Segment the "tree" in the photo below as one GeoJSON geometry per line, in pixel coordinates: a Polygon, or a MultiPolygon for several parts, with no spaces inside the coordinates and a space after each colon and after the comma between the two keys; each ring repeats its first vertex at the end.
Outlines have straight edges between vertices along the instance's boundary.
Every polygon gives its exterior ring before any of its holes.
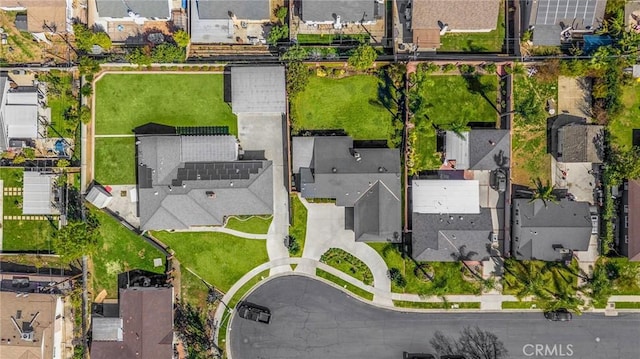
{"type": "Polygon", "coordinates": [[[555,188],[555,185],[550,185],[549,181],[547,180],[546,184],[543,184],[540,178],[537,178],[533,180],[535,187],[534,194],[529,202],[531,203],[537,200],[542,200],[546,208],[549,202],[558,203],[558,199],[554,192],[555,188]]]}
{"type": "Polygon", "coordinates": [[[86,83],[81,87],[80,92],[80,94],[85,97],[91,96],[93,91],[92,85],[90,83],[86,83]]]}
{"type": "Polygon", "coordinates": [[[159,63],[181,63],[185,61],[186,54],[185,49],[174,45],[169,43],[163,43],[154,47],[151,53],[151,58],[152,62],[159,63]]]}
{"type": "Polygon", "coordinates": [[[130,52],[126,57],[128,62],[139,65],[140,66],[150,65],[152,61],[152,59],[145,49],[140,48],[136,48],[130,52]]]}
{"type": "Polygon", "coordinates": [[[100,65],[99,61],[87,56],[81,56],[79,62],[78,68],[81,76],[85,76],[92,75],[100,71],[100,65]]]}
{"type": "Polygon", "coordinates": [[[441,331],[436,331],[430,343],[439,356],[454,355],[461,355],[468,359],[500,359],[507,358],[508,352],[503,343],[494,333],[483,330],[477,327],[467,327],[462,330],[458,339],[454,339],[445,335],[441,331]]]}
{"type": "Polygon", "coordinates": [[[68,160],[64,159],[59,159],[56,165],[59,168],[65,168],[69,166],[70,166],[70,162],[68,160]]]}
{"type": "Polygon", "coordinates": [[[91,120],[91,109],[86,105],[82,105],[80,108],[78,116],[82,124],[88,124],[91,120]]]}
{"type": "Polygon", "coordinates": [[[274,45],[278,43],[281,40],[287,39],[289,36],[289,29],[287,25],[277,25],[272,27],[269,33],[267,40],[269,44],[274,45]]]}
{"type": "Polygon", "coordinates": [[[70,221],[67,225],[56,231],[53,237],[52,244],[56,254],[60,255],[66,261],[71,261],[79,259],[84,255],[92,254],[96,252],[98,241],[97,220],[93,218],[86,221],[70,221]]]}
{"type": "Polygon", "coordinates": [[[176,306],[174,323],[177,334],[184,342],[187,349],[188,358],[197,358],[197,359],[210,357],[208,352],[213,348],[210,338],[211,329],[208,324],[204,313],[197,307],[183,301],[179,301],[176,306]]]}
{"type": "Polygon", "coordinates": [[[621,148],[614,148],[610,149],[609,160],[605,167],[604,175],[607,182],[612,186],[619,185],[623,179],[627,179],[631,180],[640,179],[640,147],[634,147],[630,149],[621,148]]]}
{"type": "Polygon", "coordinates": [[[189,44],[190,43],[190,39],[189,35],[186,31],[182,30],[177,30],[173,35],[173,39],[178,46],[182,48],[186,48],[189,44]]]}
{"type": "Polygon", "coordinates": [[[397,268],[390,268],[388,271],[387,275],[390,280],[398,287],[400,288],[404,288],[407,284],[406,280],[399,269],[397,268]]]}
{"type": "Polygon", "coordinates": [[[26,158],[27,159],[31,160],[35,159],[35,150],[32,148],[24,148],[22,151],[22,152],[26,158]]]}
{"type": "Polygon", "coordinates": [[[306,49],[297,44],[290,47],[289,48],[281,57],[282,60],[289,61],[301,61],[306,59],[309,55],[306,49]]]}
{"type": "Polygon", "coordinates": [[[287,64],[286,75],[286,82],[287,92],[290,97],[295,97],[299,93],[304,90],[309,80],[309,69],[306,64],[300,61],[294,61],[287,64]]]}
{"type": "Polygon", "coordinates": [[[377,57],[377,53],[375,49],[371,45],[367,44],[360,44],[357,48],[353,50],[352,54],[348,57],[348,64],[354,68],[358,70],[364,70],[370,68],[373,64],[377,57]]]}
{"type": "Polygon", "coordinates": [[[106,50],[108,50],[112,47],[112,42],[108,35],[104,32],[94,32],[89,29],[86,25],[79,23],[73,24],[73,29],[75,37],[75,41],[77,49],[83,52],[90,52],[95,44],[106,50]]]}
{"type": "Polygon", "coordinates": [[[288,9],[282,5],[275,10],[275,15],[278,20],[280,24],[284,24],[284,22],[288,13],[288,9]]]}

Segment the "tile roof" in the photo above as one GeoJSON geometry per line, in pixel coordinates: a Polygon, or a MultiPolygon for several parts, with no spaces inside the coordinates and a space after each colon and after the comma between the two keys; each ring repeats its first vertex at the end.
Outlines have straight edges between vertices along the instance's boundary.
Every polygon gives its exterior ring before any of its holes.
{"type": "Polygon", "coordinates": [[[412,29],[441,29],[441,25],[448,24],[450,30],[465,31],[479,31],[483,30],[487,31],[495,29],[497,24],[500,5],[500,0],[413,0],[412,8],[412,29]]]}

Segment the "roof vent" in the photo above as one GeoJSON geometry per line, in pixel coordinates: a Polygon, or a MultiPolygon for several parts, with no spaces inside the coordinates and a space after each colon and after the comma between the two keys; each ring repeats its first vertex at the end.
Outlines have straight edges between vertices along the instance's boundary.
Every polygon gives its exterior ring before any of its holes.
{"type": "Polygon", "coordinates": [[[206,196],[211,199],[215,199],[216,197],[216,196],[215,192],[211,191],[206,191],[206,196]]]}
{"type": "Polygon", "coordinates": [[[337,168],[333,167],[332,166],[332,171],[333,173],[337,173],[337,168]]]}
{"type": "Polygon", "coordinates": [[[378,170],[378,172],[382,172],[381,173],[386,171],[387,170],[383,167],[379,167],[378,170]]]}

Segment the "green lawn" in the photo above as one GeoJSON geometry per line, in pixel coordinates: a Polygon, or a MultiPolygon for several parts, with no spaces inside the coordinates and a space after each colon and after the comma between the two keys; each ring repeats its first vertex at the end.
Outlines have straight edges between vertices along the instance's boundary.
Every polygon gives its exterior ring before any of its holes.
{"type": "Polygon", "coordinates": [[[223,233],[211,232],[188,232],[172,233],[164,231],[152,233],[154,236],[167,245],[171,247],[181,264],[191,269],[221,291],[225,292],[246,273],[255,267],[268,261],[268,258],[265,241],[240,238],[223,233]]]}
{"type": "Polygon", "coordinates": [[[419,95],[423,98],[426,103],[425,118],[417,118],[416,137],[414,143],[415,151],[413,171],[418,172],[424,170],[437,169],[440,164],[439,157],[436,153],[436,139],[434,126],[438,126],[444,129],[449,129],[455,121],[465,125],[470,122],[484,122],[495,123],[497,119],[496,105],[497,99],[498,77],[490,75],[466,76],[442,75],[428,77],[423,83],[418,90],[419,95]]]}
{"type": "Polygon", "coordinates": [[[295,133],[305,130],[342,129],[356,140],[365,140],[369,139],[388,140],[392,135],[392,116],[385,108],[378,104],[378,78],[370,75],[358,75],[339,79],[311,76],[305,90],[292,99],[291,112],[295,133]]]}
{"type": "Polygon", "coordinates": [[[96,160],[95,171],[95,177],[96,181],[104,185],[115,185],[136,184],[135,161],[135,137],[120,137],[118,138],[95,138],[95,156],[96,160]]]}
{"type": "Polygon", "coordinates": [[[24,172],[23,168],[15,168],[5,167],[0,169],[0,177],[3,181],[3,187],[22,187],[23,181],[23,172],[24,172]]]}
{"type": "Polygon", "coordinates": [[[624,148],[630,148],[632,145],[632,135],[633,129],[640,129],[640,83],[636,82],[623,87],[622,97],[621,101],[623,105],[623,109],[619,115],[609,121],[608,125],[608,129],[611,135],[611,140],[614,144],[624,148]]]}
{"type": "Polygon", "coordinates": [[[366,264],[356,257],[341,249],[337,248],[331,248],[321,256],[320,261],[345,273],[361,281],[366,284],[371,285],[373,284],[373,275],[370,269],[366,264]]]}
{"type": "Polygon", "coordinates": [[[441,46],[437,52],[472,52],[476,53],[489,52],[501,52],[505,37],[504,6],[501,2],[496,29],[490,32],[476,33],[448,33],[441,37],[441,46]]]}
{"type": "Polygon", "coordinates": [[[165,266],[154,268],[153,263],[154,258],[161,258],[164,265],[165,256],[141,237],[130,231],[106,213],[97,210],[93,210],[100,224],[99,233],[98,254],[93,256],[93,292],[95,296],[103,289],[107,290],[108,298],[117,298],[117,275],[122,272],[134,269],[141,269],[160,273],[164,272],[165,266]]]}
{"type": "Polygon", "coordinates": [[[616,309],[640,309],[640,302],[616,302],[615,305],[616,309]]]}
{"type": "Polygon", "coordinates": [[[348,41],[369,41],[369,35],[361,35],[323,34],[297,34],[297,42],[302,45],[329,45],[333,43],[340,43],[341,40],[348,41]]]}
{"type": "Polygon", "coordinates": [[[23,251],[51,250],[51,238],[57,226],[57,221],[53,223],[46,221],[37,221],[9,220],[3,221],[3,238],[2,249],[8,251],[25,250],[23,251]]]}
{"type": "Polygon", "coordinates": [[[511,162],[513,183],[531,187],[533,179],[540,178],[543,183],[550,179],[551,165],[550,156],[547,152],[547,119],[549,115],[545,108],[548,99],[552,99],[557,102],[557,79],[550,82],[544,82],[538,78],[525,75],[514,75],[514,86],[515,112],[512,134],[512,158],[511,162]]]}
{"type": "Polygon", "coordinates": [[[23,196],[3,196],[3,216],[22,216],[22,208],[23,196]]]}
{"type": "Polygon", "coordinates": [[[272,216],[267,217],[253,216],[232,216],[227,222],[225,227],[231,229],[247,233],[258,234],[267,234],[270,225],[272,221],[272,216]]]}
{"type": "Polygon", "coordinates": [[[614,275],[614,277],[610,278],[612,293],[614,295],[640,295],[640,263],[630,261],[626,258],[610,258],[602,257],[596,264],[598,267],[604,265],[608,273],[614,275]]]}
{"type": "Polygon", "coordinates": [[[224,102],[224,83],[222,74],[109,74],[100,79],[96,85],[96,134],[131,134],[134,128],[149,122],[178,126],[228,126],[231,134],[237,134],[237,125],[236,116],[232,114],[230,105],[224,102]]]}
{"type": "Polygon", "coordinates": [[[418,302],[404,301],[394,300],[393,303],[395,307],[422,309],[480,309],[480,302],[463,302],[459,303],[443,302],[438,303],[432,302],[418,302]],[[454,308],[451,306],[456,306],[457,304],[458,308],[454,308]]]}
{"type": "Polygon", "coordinates": [[[299,246],[299,250],[291,255],[294,257],[300,257],[303,253],[306,236],[307,216],[307,210],[300,200],[296,195],[291,195],[291,199],[292,223],[289,229],[289,235],[295,238],[299,246]]]}
{"type": "Polygon", "coordinates": [[[336,276],[321,269],[316,269],[316,276],[320,277],[330,281],[345,289],[354,294],[362,298],[369,300],[373,300],[373,294],[367,291],[353,285],[336,276]]]}
{"type": "Polygon", "coordinates": [[[396,245],[384,243],[367,243],[379,253],[389,268],[396,268],[400,270],[407,282],[406,287],[399,287],[392,281],[392,292],[428,295],[467,294],[479,294],[481,290],[480,283],[475,281],[471,282],[464,279],[463,274],[463,267],[461,263],[457,262],[431,262],[427,263],[433,268],[434,277],[433,281],[423,280],[415,274],[418,273],[416,263],[407,258],[403,259],[396,245]]]}
{"type": "Polygon", "coordinates": [[[51,80],[56,80],[56,91],[60,93],[58,95],[50,93],[47,100],[47,103],[51,110],[51,123],[49,127],[49,137],[74,137],[78,121],[70,121],[65,119],[65,114],[73,105],[77,105],[78,100],[72,96],[71,92],[73,79],[70,73],[61,71],[50,76],[51,80]]]}
{"type": "Polygon", "coordinates": [[[206,307],[208,292],[208,287],[196,276],[187,270],[185,266],[181,264],[180,267],[180,277],[181,299],[195,306],[202,308],[206,307]]]}
{"type": "Polygon", "coordinates": [[[579,273],[577,262],[575,260],[567,267],[559,263],[534,260],[520,261],[510,260],[505,262],[505,269],[502,282],[503,286],[503,294],[512,295],[516,295],[524,290],[527,282],[535,277],[540,278],[541,289],[547,294],[568,293],[575,294],[577,287],[577,278],[576,273],[579,273]]]}
{"type": "Polygon", "coordinates": [[[536,302],[528,301],[517,301],[515,302],[502,302],[502,309],[532,309],[531,307],[532,305],[536,304],[536,302]]]}

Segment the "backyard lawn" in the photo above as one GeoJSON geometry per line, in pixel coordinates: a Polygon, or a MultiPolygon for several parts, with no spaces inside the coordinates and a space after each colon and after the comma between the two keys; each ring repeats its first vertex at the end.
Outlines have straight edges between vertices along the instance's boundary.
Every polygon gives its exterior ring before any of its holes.
{"type": "Polygon", "coordinates": [[[2,225],[3,235],[2,249],[6,251],[15,251],[19,250],[30,251],[47,251],[52,250],[51,245],[51,238],[57,226],[57,221],[53,223],[46,220],[5,220],[2,225]]]}
{"type": "Polygon", "coordinates": [[[237,125],[236,116],[232,114],[230,105],[224,102],[224,83],[223,74],[108,74],[96,82],[96,135],[115,134],[131,134],[135,127],[151,122],[176,126],[228,126],[230,133],[237,134],[237,125]]]}
{"type": "Polygon", "coordinates": [[[223,233],[211,232],[190,232],[170,233],[162,230],[161,232],[153,232],[154,236],[173,250],[177,258],[183,266],[188,267],[222,292],[228,291],[234,283],[253,268],[268,261],[268,258],[265,241],[240,238],[223,233]]]}
{"type": "Polygon", "coordinates": [[[358,75],[339,79],[311,76],[305,90],[297,95],[292,101],[291,113],[294,123],[294,132],[306,130],[342,129],[356,140],[388,140],[392,135],[392,116],[382,105],[378,104],[378,78],[370,75],[358,75]]]}
{"type": "Polygon", "coordinates": [[[93,256],[93,293],[96,295],[105,288],[108,298],[117,298],[117,275],[122,272],[134,269],[141,269],[160,273],[164,272],[165,256],[154,247],[146,242],[143,238],[130,231],[113,218],[105,213],[97,210],[93,210],[100,224],[99,233],[98,254],[93,256]],[[163,266],[155,268],[152,261],[156,258],[162,258],[163,266]]]}
{"type": "Polygon", "coordinates": [[[23,168],[13,168],[5,167],[0,169],[0,177],[3,181],[3,187],[22,187],[23,181],[23,172],[24,172],[23,168]]]}
{"type": "Polygon", "coordinates": [[[611,136],[611,142],[621,147],[628,148],[632,147],[632,137],[633,129],[640,129],[640,83],[637,82],[623,87],[622,97],[621,101],[623,106],[623,109],[621,113],[609,122],[608,126],[611,136]]]}
{"type": "Polygon", "coordinates": [[[115,185],[136,184],[135,161],[135,137],[122,137],[112,138],[95,138],[95,156],[96,160],[95,169],[95,180],[104,185],[115,185]]]}
{"type": "Polygon", "coordinates": [[[552,99],[557,102],[557,81],[549,82],[543,82],[534,77],[529,77],[525,75],[514,75],[514,90],[515,108],[514,123],[512,133],[512,159],[511,163],[513,183],[531,187],[533,179],[540,178],[544,184],[551,178],[551,158],[547,151],[547,119],[549,115],[545,108],[548,99],[552,99]]]}
{"type": "Polygon", "coordinates": [[[265,217],[257,216],[232,216],[227,222],[225,226],[227,228],[247,233],[258,234],[267,234],[270,225],[272,221],[272,216],[265,217]]]}
{"type": "Polygon", "coordinates": [[[497,21],[497,25],[495,30],[489,32],[467,33],[448,33],[441,37],[441,46],[438,50],[438,52],[501,52],[505,37],[504,6],[501,2],[499,15],[497,21]]]}
{"type": "Polygon", "coordinates": [[[488,75],[468,76],[437,75],[428,77],[418,89],[418,94],[426,101],[425,110],[426,118],[418,118],[414,121],[417,123],[414,145],[415,153],[413,171],[416,172],[424,170],[435,169],[440,165],[439,158],[436,153],[436,139],[434,125],[444,129],[456,129],[454,123],[458,123],[458,127],[464,129],[469,122],[479,122],[496,123],[498,113],[496,108],[498,81],[498,77],[488,75]]]}
{"type": "Polygon", "coordinates": [[[458,262],[429,262],[428,265],[433,272],[433,280],[423,279],[418,277],[419,271],[416,265],[425,265],[420,262],[417,263],[408,258],[403,259],[400,253],[395,245],[386,243],[367,243],[379,253],[387,265],[389,269],[394,268],[398,269],[402,274],[406,281],[406,287],[399,287],[392,280],[392,292],[399,293],[406,293],[426,295],[473,294],[479,294],[481,290],[481,286],[478,281],[465,279],[463,275],[463,265],[458,262]]]}

